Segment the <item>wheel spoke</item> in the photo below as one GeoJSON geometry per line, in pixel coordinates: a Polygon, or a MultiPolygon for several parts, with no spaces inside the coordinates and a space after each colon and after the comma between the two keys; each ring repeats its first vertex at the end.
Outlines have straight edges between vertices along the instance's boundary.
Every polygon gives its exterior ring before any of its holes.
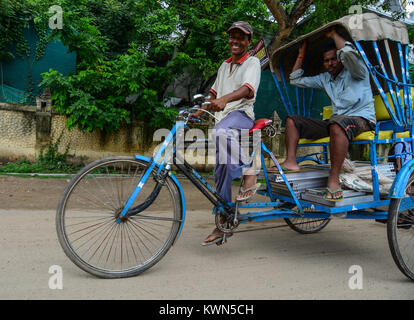
{"type": "Polygon", "coordinates": [[[146,162],[127,157],[116,157],[97,161],[86,167],[73,179],[63,195],[57,214],[57,229],[60,242],[69,258],[84,270],[98,276],[110,278],[131,276],[140,273],[158,262],[171,246],[178,233],[179,226],[182,222],[182,210],[178,190],[169,177],[162,188],[154,179],[148,179],[141,190],[140,195],[132,204],[131,208],[143,208],[142,212],[128,217],[122,221],[116,219],[147,168],[146,162]],[[151,211],[145,212],[145,208],[157,208],[157,212],[151,211]]]}
{"type": "Polygon", "coordinates": [[[315,218],[314,219],[310,218],[285,218],[286,223],[294,230],[300,233],[304,234],[308,234],[315,233],[323,229],[328,224],[330,220],[329,219],[315,218]]]}

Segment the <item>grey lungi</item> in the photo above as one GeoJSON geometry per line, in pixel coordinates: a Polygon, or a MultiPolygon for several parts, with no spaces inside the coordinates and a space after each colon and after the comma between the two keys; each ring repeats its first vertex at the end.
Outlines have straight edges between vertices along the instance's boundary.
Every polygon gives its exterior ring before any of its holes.
{"type": "Polygon", "coordinates": [[[214,172],[216,186],[216,190],[221,197],[228,202],[232,202],[232,192],[231,185],[233,180],[241,176],[244,170],[250,168],[249,158],[242,149],[239,142],[239,138],[241,134],[248,134],[248,132],[254,125],[254,121],[242,111],[233,111],[220,121],[213,129],[212,135],[216,145],[216,162],[214,172]]]}

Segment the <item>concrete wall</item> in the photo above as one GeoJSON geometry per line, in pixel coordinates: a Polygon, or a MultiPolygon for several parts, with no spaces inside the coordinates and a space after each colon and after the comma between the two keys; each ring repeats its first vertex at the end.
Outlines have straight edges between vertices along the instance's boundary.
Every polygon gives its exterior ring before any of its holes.
{"type": "MultiPolygon", "coordinates": [[[[144,122],[137,121],[111,134],[106,134],[98,130],[91,132],[83,132],[75,128],[71,131],[67,130],[64,117],[52,112],[49,104],[39,102],[37,106],[25,106],[0,103],[0,162],[12,161],[24,158],[33,161],[39,156],[41,148],[60,137],[60,152],[64,152],[69,145],[69,153],[75,156],[72,161],[84,163],[108,156],[142,154],[150,157],[160,141],[153,141],[154,131],[146,127],[144,122]]],[[[214,166],[214,157],[207,157],[212,154],[205,151],[205,157],[199,156],[186,160],[196,168],[203,171],[211,171],[214,166]]],[[[285,155],[280,133],[278,136],[272,139],[266,139],[266,144],[274,153],[277,157],[285,155]]],[[[212,127],[212,123],[208,124],[192,125],[207,134],[208,129],[212,127]]],[[[280,121],[275,113],[275,121],[280,121]]]]}
{"type": "MultiPolygon", "coordinates": [[[[156,146],[161,142],[152,140],[154,132],[147,128],[143,122],[137,121],[111,134],[106,134],[97,130],[93,132],[82,132],[76,128],[71,131],[67,130],[64,117],[50,111],[50,107],[39,104],[38,106],[24,106],[0,103],[0,162],[12,161],[24,158],[33,161],[39,156],[41,148],[46,146],[49,142],[61,137],[60,150],[62,154],[69,145],[69,153],[76,157],[70,159],[76,163],[85,163],[108,156],[141,154],[147,156],[151,156],[156,146]]],[[[280,120],[275,112],[272,118],[278,126],[278,134],[273,138],[264,138],[266,146],[270,148],[279,161],[284,159],[286,154],[284,143],[284,129],[280,127],[280,120]]],[[[214,166],[214,157],[208,157],[210,153],[206,151],[204,161],[199,157],[194,157],[192,161],[186,158],[189,163],[199,170],[210,172],[214,166]]],[[[321,147],[298,148],[298,156],[318,151],[321,147]]],[[[194,125],[206,133],[212,124],[194,125]]],[[[266,159],[267,165],[273,165],[270,159],[266,159]]]]}
{"type": "Polygon", "coordinates": [[[24,157],[31,158],[34,154],[34,150],[36,143],[36,130],[35,107],[29,106],[21,107],[12,105],[0,104],[0,158],[3,160],[13,160],[24,157]]]}
{"type": "Polygon", "coordinates": [[[149,155],[157,143],[152,144],[152,133],[145,129],[145,124],[139,121],[135,122],[128,126],[122,128],[116,132],[111,134],[106,134],[96,130],[93,132],[82,132],[76,128],[71,131],[67,130],[65,124],[65,117],[56,114],[49,111],[42,110],[34,106],[24,106],[0,103],[0,158],[3,162],[26,158],[33,161],[39,154],[41,148],[47,145],[51,141],[55,141],[61,135],[61,139],[60,148],[62,153],[69,144],[70,153],[90,161],[104,157],[114,155],[132,155],[137,153],[149,155]]]}

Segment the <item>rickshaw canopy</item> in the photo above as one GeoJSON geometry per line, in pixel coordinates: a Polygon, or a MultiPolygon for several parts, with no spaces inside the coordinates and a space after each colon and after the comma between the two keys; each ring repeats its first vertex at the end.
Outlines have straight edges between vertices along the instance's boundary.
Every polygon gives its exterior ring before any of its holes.
{"type": "MultiPolygon", "coordinates": [[[[318,74],[322,71],[322,52],[324,47],[330,40],[324,34],[334,26],[338,33],[347,40],[353,42],[358,41],[378,41],[387,39],[405,45],[410,43],[406,26],[402,21],[393,21],[389,18],[385,18],[373,13],[360,14],[348,15],[327,24],[281,47],[274,52],[271,58],[271,66],[275,73],[279,81],[281,81],[281,74],[288,76],[296,60],[299,46],[305,39],[307,42],[307,58],[305,64],[305,75],[310,76],[318,74]]],[[[368,59],[373,62],[374,56],[367,52],[368,59]]],[[[391,45],[391,50],[396,49],[391,45]]]]}

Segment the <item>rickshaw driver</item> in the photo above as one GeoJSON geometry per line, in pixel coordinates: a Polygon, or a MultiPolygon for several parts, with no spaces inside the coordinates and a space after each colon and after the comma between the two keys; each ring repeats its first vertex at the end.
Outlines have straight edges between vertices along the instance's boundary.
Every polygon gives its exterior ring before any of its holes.
{"type": "Polygon", "coordinates": [[[349,141],[364,131],[374,130],[376,121],[373,97],[370,82],[369,72],[362,59],[352,44],[341,37],[334,28],[324,34],[335,42],[323,52],[323,65],[327,72],[311,77],[303,77],[302,65],[305,58],[307,43],[303,42],[299,49],[299,53],[290,76],[290,83],[300,87],[309,88],[324,89],[332,103],[333,113],[329,120],[322,120],[296,115],[288,116],[286,123],[286,140],[287,158],[281,165],[284,170],[300,170],[296,158],[297,145],[300,138],[317,139],[330,136],[330,148],[331,168],[324,199],[331,201],[338,201],[343,200],[343,192],[340,186],[339,174],[348,150],[349,141]]]}
{"type": "MultiPolygon", "coordinates": [[[[228,202],[232,202],[232,180],[243,175],[243,185],[236,199],[238,201],[245,201],[252,197],[260,186],[257,182],[256,170],[250,166],[249,161],[242,151],[238,140],[241,130],[250,130],[254,125],[254,114],[253,107],[260,82],[261,68],[259,59],[249,55],[248,48],[251,44],[253,30],[249,23],[242,21],[234,22],[227,31],[229,38],[228,42],[232,57],[222,63],[218,71],[217,77],[210,91],[210,109],[214,111],[217,119],[212,133],[216,143],[216,162],[214,170],[216,189],[219,195],[228,202]]],[[[216,227],[211,234],[203,241],[202,245],[218,244],[223,240],[224,234],[216,227]]],[[[198,111],[191,116],[198,118],[202,115],[203,111],[198,111]]],[[[226,222],[222,219],[222,223],[226,222]]]]}

